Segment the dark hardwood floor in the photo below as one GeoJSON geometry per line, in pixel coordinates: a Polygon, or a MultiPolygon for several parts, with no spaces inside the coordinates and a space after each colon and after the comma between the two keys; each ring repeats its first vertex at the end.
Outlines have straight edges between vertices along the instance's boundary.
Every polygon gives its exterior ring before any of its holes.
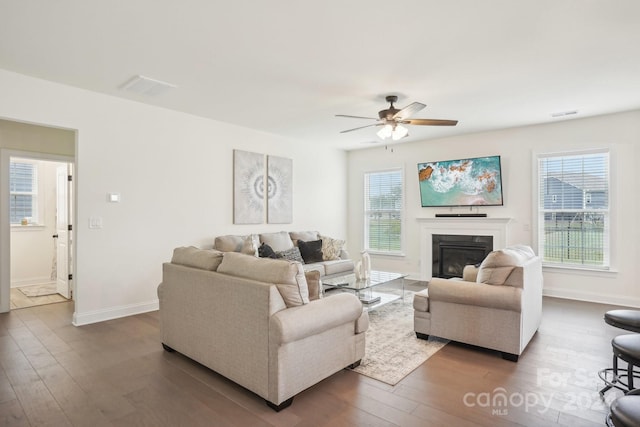
{"type": "MultiPolygon", "coordinates": [[[[16,310],[0,316],[0,426],[385,426],[603,426],[607,407],[596,393],[602,385],[595,373],[611,363],[610,339],[623,332],[603,323],[603,312],[616,307],[582,302],[545,298],[542,325],[518,363],[502,360],[498,353],[453,343],[447,345],[397,385],[390,386],[344,369],[297,396],[290,408],[277,413],[268,408],[262,399],[198,364],[178,354],[164,352],[159,342],[158,313],[154,312],[81,327],[71,326],[72,302],[16,310]]],[[[612,398],[621,392],[613,390],[607,397],[612,398]]]]}

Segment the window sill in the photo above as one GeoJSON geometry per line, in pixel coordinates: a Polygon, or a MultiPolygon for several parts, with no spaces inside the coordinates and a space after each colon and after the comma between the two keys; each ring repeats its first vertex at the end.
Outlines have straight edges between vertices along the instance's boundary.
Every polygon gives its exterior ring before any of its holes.
{"type": "Polygon", "coordinates": [[[367,250],[368,253],[373,256],[379,256],[398,257],[405,257],[406,255],[402,252],[393,252],[395,253],[388,252],[384,252],[367,250]]]}
{"type": "Polygon", "coordinates": [[[549,265],[543,265],[543,271],[548,272],[555,273],[574,274],[578,274],[590,276],[610,276],[618,274],[618,270],[613,268],[605,269],[600,269],[584,267],[571,266],[549,265]]]}
{"type": "Polygon", "coordinates": [[[41,224],[30,224],[26,225],[11,225],[11,231],[21,231],[19,232],[26,231],[40,231],[45,230],[46,226],[41,224]]]}

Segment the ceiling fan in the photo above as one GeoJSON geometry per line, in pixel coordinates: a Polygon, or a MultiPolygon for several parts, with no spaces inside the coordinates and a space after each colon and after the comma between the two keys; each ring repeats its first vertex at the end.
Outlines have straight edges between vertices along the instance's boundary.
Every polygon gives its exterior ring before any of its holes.
{"type": "Polygon", "coordinates": [[[455,120],[425,119],[410,119],[412,115],[426,107],[426,105],[418,102],[414,102],[401,109],[394,108],[394,103],[397,102],[398,97],[394,95],[390,95],[385,98],[390,104],[390,108],[378,111],[379,118],[366,117],[347,115],[336,115],[336,117],[341,117],[372,120],[376,120],[378,123],[368,125],[354,128],[342,131],[339,133],[345,133],[369,127],[378,126],[383,126],[376,134],[383,140],[391,137],[394,140],[398,140],[408,135],[408,129],[401,124],[436,126],[454,126],[459,122],[455,120]]]}

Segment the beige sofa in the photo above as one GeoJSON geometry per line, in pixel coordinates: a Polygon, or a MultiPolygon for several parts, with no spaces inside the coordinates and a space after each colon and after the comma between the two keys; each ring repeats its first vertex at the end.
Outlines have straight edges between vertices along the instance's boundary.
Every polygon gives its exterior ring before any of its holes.
{"type": "Polygon", "coordinates": [[[214,249],[224,252],[239,252],[252,255],[259,256],[260,245],[268,245],[274,251],[281,254],[286,254],[298,247],[298,240],[308,242],[322,240],[322,259],[311,263],[301,261],[305,271],[318,271],[323,279],[348,274],[354,272],[354,264],[344,246],[345,241],[322,235],[317,231],[307,231],[291,232],[281,231],[267,233],[243,235],[227,235],[215,237],[214,249]]]}
{"type": "Polygon", "coordinates": [[[502,352],[503,358],[516,362],[539,327],[541,319],[542,295],[543,279],[540,259],[528,246],[514,246],[500,250],[491,252],[478,268],[471,266],[465,267],[463,280],[433,278],[428,284],[428,288],[414,295],[414,329],[418,338],[426,339],[430,335],[495,350],[502,352]]]}
{"type": "Polygon", "coordinates": [[[177,351],[237,383],[264,398],[269,406],[278,411],[290,405],[295,395],[345,367],[357,365],[365,354],[365,332],[368,327],[368,317],[357,297],[351,294],[345,293],[323,298],[318,272],[304,273],[299,263],[285,260],[264,259],[233,252],[221,253],[215,250],[191,248],[176,248],[171,262],[163,264],[162,282],[158,287],[161,340],[166,351],[177,351]]]}

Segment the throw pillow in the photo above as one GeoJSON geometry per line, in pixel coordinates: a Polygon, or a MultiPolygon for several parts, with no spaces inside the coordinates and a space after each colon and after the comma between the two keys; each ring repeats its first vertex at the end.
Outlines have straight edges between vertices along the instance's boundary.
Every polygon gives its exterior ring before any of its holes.
{"type": "Polygon", "coordinates": [[[226,235],[222,236],[219,236],[215,238],[214,250],[215,249],[222,252],[241,252],[246,236],[236,235],[226,235]]]}
{"type": "Polygon", "coordinates": [[[294,247],[287,250],[275,252],[277,258],[280,258],[285,259],[291,261],[296,261],[301,263],[304,264],[305,262],[302,256],[298,247],[294,247]]]}
{"type": "Polygon", "coordinates": [[[298,239],[298,247],[303,258],[305,263],[323,262],[322,244],[322,240],[310,241],[306,242],[298,239]]]}
{"type": "Polygon", "coordinates": [[[326,236],[319,236],[322,241],[322,251],[324,260],[335,260],[339,259],[342,250],[344,246],[345,242],[344,240],[334,239],[330,237],[326,236]]]}
{"type": "Polygon", "coordinates": [[[279,258],[278,256],[268,244],[262,243],[258,249],[259,257],[266,258],[270,258],[275,259],[279,258]]]}
{"type": "Polygon", "coordinates": [[[259,241],[265,243],[272,247],[274,251],[283,251],[291,249],[294,245],[290,237],[288,232],[282,231],[281,232],[265,233],[259,234],[259,241]]]}
{"type": "Polygon", "coordinates": [[[245,237],[242,248],[241,253],[258,257],[259,256],[258,251],[260,244],[258,235],[254,234],[250,234],[245,237]]]}

